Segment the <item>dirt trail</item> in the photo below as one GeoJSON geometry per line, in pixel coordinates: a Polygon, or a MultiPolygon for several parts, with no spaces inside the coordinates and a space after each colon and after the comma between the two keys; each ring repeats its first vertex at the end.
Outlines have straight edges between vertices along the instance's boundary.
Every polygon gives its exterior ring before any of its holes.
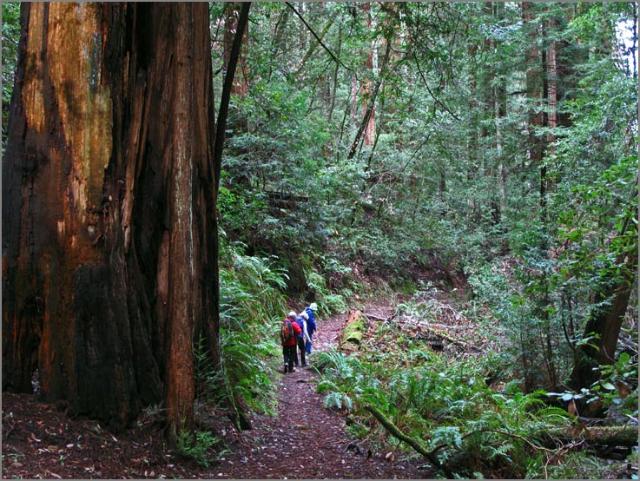
{"type": "MultiPolygon", "coordinates": [[[[384,453],[370,453],[346,433],[345,417],[323,407],[322,396],[315,392],[314,373],[308,369],[297,369],[295,373],[284,375],[279,385],[279,409],[277,417],[255,415],[252,420],[254,429],[243,434],[244,447],[237,450],[217,467],[213,477],[251,478],[424,478],[428,473],[419,470],[416,463],[396,461],[390,462],[384,459],[384,453]]],[[[344,314],[319,321],[319,332],[316,343],[318,350],[325,350],[336,344],[346,318],[344,314]]],[[[313,353],[310,360],[313,363],[313,353]]]]}
{"type": "MultiPolygon", "coordinates": [[[[237,433],[224,418],[216,417],[214,423],[232,452],[205,468],[167,448],[163,438],[161,417],[147,409],[128,431],[115,435],[104,429],[98,421],[66,416],[64,403],[48,404],[40,402],[31,394],[3,393],[2,478],[320,478],[421,478],[429,476],[429,472],[418,469],[420,462],[390,462],[384,459],[385,453],[368,453],[368,447],[347,435],[344,415],[324,408],[322,396],[315,392],[314,370],[299,369],[294,373],[283,376],[278,384],[279,409],[278,416],[252,415],[253,430],[237,433]]],[[[346,318],[345,314],[319,321],[319,335],[315,343],[318,349],[325,350],[336,344],[346,318]]],[[[388,315],[388,307],[369,305],[365,311],[381,317],[388,315]]]]}

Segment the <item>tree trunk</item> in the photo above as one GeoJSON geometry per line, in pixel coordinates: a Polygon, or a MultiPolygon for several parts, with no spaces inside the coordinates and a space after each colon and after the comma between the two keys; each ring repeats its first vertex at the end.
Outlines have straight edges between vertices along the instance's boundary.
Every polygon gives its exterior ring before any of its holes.
{"type": "MultiPolygon", "coordinates": [[[[362,107],[363,117],[368,118],[364,132],[364,145],[370,146],[373,145],[376,134],[375,116],[376,112],[375,105],[373,101],[370,113],[367,116],[367,110],[369,107],[369,100],[372,94],[372,82],[370,78],[366,78],[363,82],[361,90],[364,101],[362,107]]],[[[376,76],[377,64],[377,51],[375,38],[371,43],[371,48],[368,53],[365,65],[372,76],[376,76]]],[[[371,4],[367,2],[362,4],[361,8],[366,14],[367,29],[371,31],[372,25],[371,4]]]]}
{"type": "MultiPolygon", "coordinates": [[[[506,76],[505,72],[497,71],[496,74],[498,81],[494,81],[494,94],[493,96],[495,104],[494,120],[495,124],[495,144],[496,156],[498,163],[496,171],[498,191],[498,199],[494,213],[495,222],[498,224],[506,213],[507,201],[507,178],[506,157],[504,154],[504,128],[502,124],[507,115],[507,93],[506,76]]],[[[495,3],[494,14],[497,21],[502,21],[504,17],[504,4],[499,3],[495,3]]],[[[494,52],[498,52],[501,47],[499,40],[494,40],[494,52]]]]}
{"type": "Polygon", "coordinates": [[[543,95],[543,71],[541,68],[540,51],[537,46],[538,30],[537,26],[532,25],[535,4],[531,2],[522,2],[522,13],[524,25],[527,29],[528,40],[528,47],[526,53],[526,83],[527,97],[529,102],[528,123],[529,139],[528,143],[529,149],[529,159],[532,165],[539,165],[543,158],[545,145],[544,138],[534,130],[544,125],[544,115],[542,107],[543,95]]]}
{"type": "Polygon", "coordinates": [[[386,41],[386,48],[380,71],[380,73],[378,78],[369,97],[367,106],[365,110],[364,115],[352,144],[351,145],[347,158],[352,159],[355,155],[363,135],[366,129],[370,127],[370,123],[369,122],[374,111],[376,99],[382,83],[384,73],[387,67],[390,55],[391,45],[391,41],[386,41]]]}
{"type": "MultiPolygon", "coordinates": [[[[231,56],[232,45],[238,29],[238,21],[242,4],[234,3],[228,3],[225,8],[224,35],[224,71],[227,72],[229,63],[231,56]]],[[[249,89],[249,76],[248,67],[246,59],[248,47],[248,23],[247,23],[242,34],[242,43],[241,52],[238,61],[238,73],[235,75],[231,93],[244,98],[248,93],[249,89]]]]}
{"type": "Polygon", "coordinates": [[[66,400],[72,412],[104,420],[115,428],[124,428],[144,405],[165,400],[171,436],[190,422],[195,391],[192,345],[197,330],[217,338],[217,247],[215,207],[215,180],[212,160],[213,132],[213,107],[208,9],[206,4],[102,4],[38,3],[22,5],[22,31],[6,154],[3,167],[4,292],[3,317],[3,385],[10,389],[30,393],[32,376],[37,368],[44,400],[66,400]]]}
{"type": "Polygon", "coordinates": [[[615,353],[622,324],[627,310],[637,266],[637,246],[625,254],[620,255],[616,263],[623,266],[623,272],[620,279],[603,287],[596,297],[596,304],[601,307],[595,307],[587,322],[584,332],[585,338],[596,335],[596,339],[582,345],[577,349],[575,366],[572,372],[570,385],[577,390],[584,387],[588,387],[599,378],[599,372],[592,370],[600,364],[612,364],[615,360],[615,353]],[[601,306],[607,301],[606,305],[601,306]]]}

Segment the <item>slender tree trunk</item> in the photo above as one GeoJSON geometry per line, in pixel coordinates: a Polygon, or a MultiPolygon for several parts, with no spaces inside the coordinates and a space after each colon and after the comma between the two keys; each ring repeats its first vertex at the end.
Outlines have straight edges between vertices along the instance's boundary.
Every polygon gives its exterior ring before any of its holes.
{"type": "MultiPolygon", "coordinates": [[[[370,78],[366,78],[363,82],[361,89],[364,102],[362,106],[363,116],[367,118],[366,126],[363,134],[364,145],[370,146],[373,145],[376,134],[375,114],[376,116],[375,102],[373,102],[369,113],[367,114],[369,107],[369,100],[372,93],[372,82],[370,78]]],[[[374,38],[371,43],[371,47],[368,53],[365,65],[372,76],[376,75],[377,65],[377,53],[376,42],[374,38]]],[[[362,4],[362,9],[366,15],[367,29],[371,30],[373,25],[371,11],[371,4],[367,2],[362,4]]]]}
{"type": "Polygon", "coordinates": [[[390,53],[391,43],[387,41],[387,44],[383,60],[380,71],[380,74],[371,93],[362,121],[357,132],[348,154],[347,158],[350,159],[354,157],[357,151],[364,132],[369,125],[369,121],[375,108],[375,102],[383,80],[383,76],[388,64],[390,53]]]}
{"type": "MultiPolygon", "coordinates": [[[[468,151],[467,180],[467,184],[470,188],[475,182],[478,165],[478,102],[477,81],[478,71],[477,62],[473,60],[473,65],[469,74],[470,78],[469,117],[469,129],[467,141],[468,151]]],[[[471,191],[467,201],[469,212],[469,219],[473,222],[479,222],[479,217],[478,206],[475,192],[471,191]]],[[[475,58],[477,47],[473,45],[469,47],[469,56],[473,59],[475,58]]]]}
{"type": "Polygon", "coordinates": [[[192,348],[195,332],[205,331],[215,343],[217,328],[217,252],[213,156],[213,110],[210,41],[207,4],[104,4],[38,3],[22,5],[22,33],[6,155],[3,161],[4,300],[3,307],[3,385],[9,389],[28,393],[33,372],[38,369],[43,399],[67,401],[72,412],[99,418],[120,429],[136,417],[142,405],[165,401],[171,439],[191,421],[195,386],[192,348]]]}
{"type": "Polygon", "coordinates": [[[524,24],[527,28],[528,42],[528,47],[526,53],[526,84],[527,96],[529,104],[528,121],[529,138],[528,142],[529,160],[532,165],[540,165],[544,154],[545,147],[544,138],[536,132],[536,128],[542,127],[544,123],[544,115],[542,107],[543,94],[542,90],[543,86],[543,74],[540,50],[537,46],[538,38],[538,30],[536,26],[531,24],[534,18],[534,6],[536,5],[531,2],[522,2],[522,12],[524,24]]]}
{"type": "Polygon", "coordinates": [[[571,375],[571,386],[576,390],[584,387],[588,387],[599,378],[599,374],[593,369],[600,364],[612,364],[615,360],[615,353],[621,327],[627,310],[637,268],[637,243],[631,250],[619,256],[616,263],[623,266],[622,273],[619,279],[610,279],[596,295],[596,304],[585,326],[584,338],[595,336],[591,342],[583,344],[578,348],[575,365],[571,375]]]}
{"type": "MultiPolygon", "coordinates": [[[[333,76],[333,88],[331,93],[331,97],[329,110],[328,117],[328,122],[331,123],[335,106],[335,102],[337,97],[338,77],[339,65],[336,61],[333,76]]],[[[339,58],[341,54],[342,42],[342,26],[340,23],[338,34],[338,45],[336,53],[339,58]]]]}
{"type": "MultiPolygon", "coordinates": [[[[498,163],[496,170],[498,191],[498,199],[495,217],[499,223],[506,212],[507,204],[507,174],[506,157],[504,153],[504,132],[503,122],[507,115],[507,95],[506,74],[502,71],[496,72],[498,78],[494,83],[495,119],[495,142],[496,156],[498,163]]],[[[495,16],[498,21],[502,20],[504,16],[504,4],[498,2],[495,5],[495,16]]],[[[500,49],[500,41],[495,41],[494,48],[496,52],[500,49]]]]}
{"type": "MultiPolygon", "coordinates": [[[[238,29],[238,21],[242,4],[236,3],[227,3],[225,9],[225,16],[223,49],[224,61],[224,71],[227,72],[229,63],[231,56],[232,45],[238,29]]],[[[244,97],[248,94],[249,88],[249,74],[247,61],[248,39],[248,24],[246,23],[242,36],[242,44],[240,54],[238,61],[237,71],[234,76],[234,80],[231,93],[240,97],[244,97]]]]}

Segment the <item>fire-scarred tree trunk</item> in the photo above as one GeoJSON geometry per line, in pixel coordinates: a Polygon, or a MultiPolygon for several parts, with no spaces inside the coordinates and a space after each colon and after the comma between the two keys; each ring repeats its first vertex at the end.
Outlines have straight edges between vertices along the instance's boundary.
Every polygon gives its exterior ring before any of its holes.
{"type": "Polygon", "coordinates": [[[104,4],[36,3],[22,5],[22,31],[6,154],[3,165],[3,295],[3,384],[8,389],[30,392],[32,376],[37,369],[44,400],[67,400],[71,411],[102,419],[118,429],[127,425],[145,404],[166,401],[170,438],[191,419],[194,388],[193,337],[206,333],[215,360],[217,353],[217,250],[213,153],[214,138],[210,43],[207,4],[104,4]]]}

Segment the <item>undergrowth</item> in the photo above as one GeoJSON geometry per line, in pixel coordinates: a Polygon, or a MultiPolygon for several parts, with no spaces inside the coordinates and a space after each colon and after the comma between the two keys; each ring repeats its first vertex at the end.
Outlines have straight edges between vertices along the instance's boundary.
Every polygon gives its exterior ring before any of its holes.
{"type": "Polygon", "coordinates": [[[244,255],[242,244],[222,246],[221,251],[220,290],[220,333],[221,369],[215,371],[208,361],[203,349],[196,349],[199,367],[198,371],[207,396],[217,402],[228,401],[237,409],[239,402],[254,411],[274,414],[277,406],[276,391],[274,384],[276,360],[281,355],[275,334],[280,319],[286,308],[286,299],[283,293],[286,287],[286,274],[276,264],[274,259],[244,255]]]}
{"type": "Polygon", "coordinates": [[[180,454],[195,461],[201,466],[208,468],[212,459],[209,454],[209,450],[217,446],[220,441],[216,436],[209,432],[203,431],[190,432],[189,430],[183,430],[178,434],[177,443],[177,449],[180,454]]]}
{"type": "Polygon", "coordinates": [[[366,437],[372,443],[398,445],[366,410],[367,405],[377,409],[403,432],[417,440],[437,457],[440,465],[456,476],[475,477],[483,473],[505,477],[543,477],[543,470],[548,461],[545,455],[547,451],[540,442],[545,434],[554,428],[567,428],[571,422],[567,412],[559,408],[547,406],[543,401],[545,393],[541,391],[525,394],[521,392],[516,382],[508,383],[502,392],[493,391],[485,381],[491,370],[492,360],[488,358],[453,360],[425,350],[416,341],[408,340],[403,350],[364,352],[357,356],[347,356],[335,351],[319,353],[314,364],[321,374],[317,389],[324,394],[326,407],[350,411],[350,431],[357,436],[366,437]]]}

